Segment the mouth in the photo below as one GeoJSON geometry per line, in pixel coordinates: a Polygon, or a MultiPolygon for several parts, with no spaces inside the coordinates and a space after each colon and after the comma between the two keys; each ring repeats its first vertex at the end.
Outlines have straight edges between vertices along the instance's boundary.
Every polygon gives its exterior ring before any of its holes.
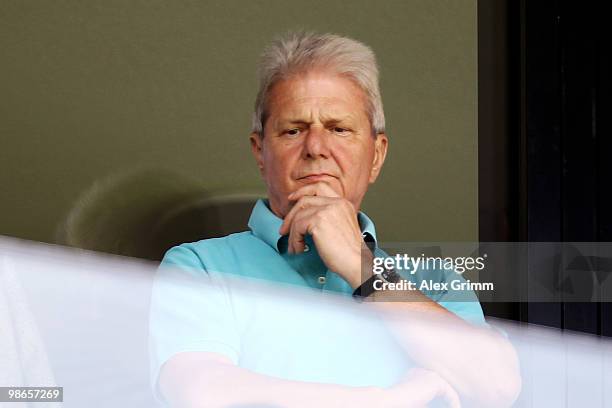
{"type": "Polygon", "coordinates": [[[298,178],[299,181],[310,182],[316,182],[323,181],[331,179],[335,179],[338,178],[334,176],[326,173],[314,173],[316,174],[311,174],[298,178]]]}

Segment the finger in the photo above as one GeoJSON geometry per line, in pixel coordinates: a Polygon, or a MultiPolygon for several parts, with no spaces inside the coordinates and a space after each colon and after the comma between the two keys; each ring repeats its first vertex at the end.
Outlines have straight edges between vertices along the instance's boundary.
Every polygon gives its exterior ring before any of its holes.
{"type": "Polygon", "coordinates": [[[446,402],[449,407],[456,408],[460,408],[461,406],[459,395],[451,385],[446,380],[436,373],[427,369],[417,368],[412,368],[405,377],[405,382],[419,384],[417,389],[425,393],[421,396],[426,399],[427,403],[431,403],[435,399],[440,398],[446,402]]]}
{"type": "Polygon", "coordinates": [[[287,234],[289,231],[294,218],[296,214],[305,209],[310,207],[323,205],[329,203],[329,198],[327,197],[304,196],[293,206],[289,212],[285,217],[279,231],[280,236],[287,234]]]}
{"type": "Polygon", "coordinates": [[[303,253],[306,245],[305,240],[305,233],[299,232],[305,230],[302,228],[293,227],[293,223],[289,234],[288,243],[288,254],[296,254],[303,253]]]}
{"type": "Polygon", "coordinates": [[[461,406],[459,395],[451,385],[446,382],[441,391],[443,399],[447,402],[449,407],[454,408],[460,408],[461,406]]]}
{"type": "Polygon", "coordinates": [[[301,211],[299,215],[295,218],[291,224],[288,240],[288,253],[295,254],[304,252],[305,246],[305,241],[304,239],[305,235],[310,233],[314,216],[320,209],[315,207],[311,207],[301,211]]]}
{"type": "Polygon", "coordinates": [[[342,197],[331,186],[328,182],[320,181],[320,182],[309,184],[302,187],[290,194],[287,198],[291,201],[295,201],[299,200],[302,196],[313,196],[336,197],[342,197]]]}

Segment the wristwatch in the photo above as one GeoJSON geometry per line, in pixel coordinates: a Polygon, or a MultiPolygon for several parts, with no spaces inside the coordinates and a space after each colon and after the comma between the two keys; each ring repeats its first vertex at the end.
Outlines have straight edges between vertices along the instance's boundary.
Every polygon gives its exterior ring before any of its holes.
{"type": "Polygon", "coordinates": [[[371,295],[377,290],[374,287],[375,282],[379,281],[383,283],[396,283],[400,282],[402,278],[393,268],[389,269],[385,268],[383,272],[379,274],[374,274],[357,288],[355,290],[353,293],[353,297],[358,298],[365,298],[371,295]]]}

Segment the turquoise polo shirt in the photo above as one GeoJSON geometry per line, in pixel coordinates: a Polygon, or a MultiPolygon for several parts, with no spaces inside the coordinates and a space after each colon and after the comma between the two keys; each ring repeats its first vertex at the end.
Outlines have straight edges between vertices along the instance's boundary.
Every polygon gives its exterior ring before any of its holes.
{"type": "MultiPolygon", "coordinates": [[[[283,221],[268,208],[267,201],[258,200],[247,224],[251,230],[222,237],[183,244],[169,250],[164,257],[154,282],[151,305],[150,329],[151,380],[157,393],[157,378],[162,365],[176,353],[191,351],[213,352],[224,355],[237,365],[259,373],[292,380],[359,386],[390,386],[396,383],[409,368],[413,366],[405,351],[388,332],[381,319],[371,316],[364,306],[350,297],[353,290],[345,280],[327,268],[320,258],[310,236],[304,237],[308,249],[302,254],[287,254],[287,237],[278,233],[283,221]]],[[[475,323],[484,323],[482,310],[475,296],[469,301],[454,301],[451,293],[443,293],[431,298],[458,316],[475,323]]],[[[364,239],[377,245],[374,223],[361,211],[358,220],[364,239]]],[[[418,273],[405,278],[417,281],[423,277],[418,273]]],[[[436,279],[449,279],[442,272],[436,279]]]]}

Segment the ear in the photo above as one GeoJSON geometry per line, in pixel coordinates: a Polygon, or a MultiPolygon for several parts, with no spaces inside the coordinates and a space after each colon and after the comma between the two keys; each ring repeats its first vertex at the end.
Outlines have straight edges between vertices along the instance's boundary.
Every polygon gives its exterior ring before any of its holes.
{"type": "Polygon", "coordinates": [[[263,140],[260,134],[256,132],[252,132],[249,137],[251,145],[251,149],[256,161],[258,167],[261,173],[263,173],[263,167],[264,169],[263,160],[263,154],[262,150],[263,146],[263,140]]]}
{"type": "Polygon", "coordinates": [[[369,180],[370,183],[374,183],[379,175],[385,160],[387,152],[388,144],[388,139],[385,133],[381,133],[376,135],[374,158],[372,164],[369,180]]]}

